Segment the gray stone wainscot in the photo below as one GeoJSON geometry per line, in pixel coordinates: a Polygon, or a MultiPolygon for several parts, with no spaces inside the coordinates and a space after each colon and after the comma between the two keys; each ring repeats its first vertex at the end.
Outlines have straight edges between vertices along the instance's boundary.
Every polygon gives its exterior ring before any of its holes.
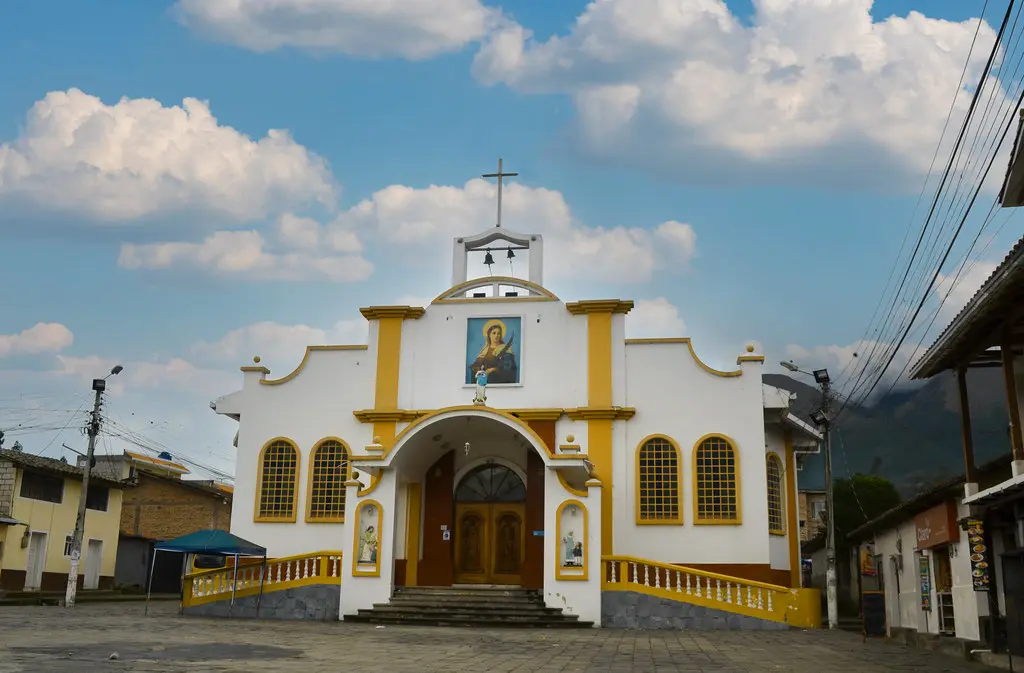
{"type": "Polygon", "coordinates": [[[316,620],[327,621],[339,619],[340,596],[341,586],[311,585],[266,593],[259,600],[259,610],[257,615],[257,596],[249,596],[236,599],[233,608],[229,596],[222,600],[186,608],[184,614],[192,616],[215,617],[250,618],[285,620],[316,620]]]}
{"type": "Polygon", "coordinates": [[[607,628],[642,629],[711,630],[785,630],[790,628],[788,624],[741,615],[682,602],[665,599],[631,591],[602,591],[602,613],[601,626],[607,628]]]}

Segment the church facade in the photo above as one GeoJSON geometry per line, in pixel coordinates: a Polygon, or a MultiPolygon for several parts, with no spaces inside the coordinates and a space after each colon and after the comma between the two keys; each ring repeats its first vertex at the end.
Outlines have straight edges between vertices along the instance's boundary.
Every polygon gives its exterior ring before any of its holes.
{"type": "Polygon", "coordinates": [[[265,546],[274,558],[334,549],[342,552],[341,615],[387,601],[396,586],[510,585],[541,590],[547,602],[600,624],[603,557],[648,559],[784,587],[800,586],[796,453],[816,449],[820,435],[789,413],[790,394],[762,383],[763,356],[748,345],[726,372],[703,363],[688,338],[626,339],[625,320],[634,303],[618,299],[565,302],[543,287],[543,237],[494,228],[478,236],[455,239],[452,284],[426,307],[374,306],[360,310],[370,325],[367,344],[310,345],[295,371],[276,379],[259,360],[243,369],[243,388],[212,403],[216,412],[238,420],[236,483],[230,532],[265,546]],[[530,278],[492,277],[466,279],[470,253],[527,249],[530,278]]]}

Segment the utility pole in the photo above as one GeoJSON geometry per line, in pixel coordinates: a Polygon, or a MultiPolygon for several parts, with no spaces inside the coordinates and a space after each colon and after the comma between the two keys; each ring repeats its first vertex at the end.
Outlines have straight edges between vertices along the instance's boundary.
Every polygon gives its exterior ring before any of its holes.
{"type": "Polygon", "coordinates": [[[100,422],[100,410],[102,402],[102,394],[105,390],[106,378],[120,373],[123,369],[120,365],[116,365],[107,377],[94,379],[92,383],[92,389],[95,394],[94,405],[87,428],[88,440],[88,446],[84,468],[78,510],[71,548],[71,559],[65,598],[65,607],[70,608],[74,607],[76,598],[78,573],[82,552],[82,546],[87,508],[87,501],[90,476],[94,455],[96,438],[99,432],[100,422]]]}
{"type": "Polygon", "coordinates": [[[826,575],[827,611],[829,630],[836,630],[838,626],[837,582],[835,536],[835,525],[832,470],[831,431],[831,405],[830,382],[827,378],[821,383],[823,400],[822,405],[825,421],[824,427],[825,433],[825,474],[826,496],[827,525],[826,534],[826,552],[827,556],[826,575]]]}

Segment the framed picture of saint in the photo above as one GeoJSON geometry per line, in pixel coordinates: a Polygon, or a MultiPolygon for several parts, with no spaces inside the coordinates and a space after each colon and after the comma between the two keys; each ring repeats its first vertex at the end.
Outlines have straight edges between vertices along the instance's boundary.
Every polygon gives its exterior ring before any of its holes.
{"type": "Polygon", "coordinates": [[[466,365],[464,375],[464,384],[473,385],[479,382],[481,370],[486,373],[485,381],[487,386],[521,384],[522,318],[517,316],[506,317],[476,317],[467,319],[466,365]]]}

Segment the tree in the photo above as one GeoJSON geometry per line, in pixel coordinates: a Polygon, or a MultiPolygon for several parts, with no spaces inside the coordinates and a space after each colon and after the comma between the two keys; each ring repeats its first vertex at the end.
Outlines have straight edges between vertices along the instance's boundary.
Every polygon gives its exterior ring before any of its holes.
{"type": "Polygon", "coordinates": [[[833,482],[833,495],[835,514],[835,544],[838,557],[843,558],[850,546],[847,537],[853,530],[900,504],[902,500],[895,486],[889,481],[881,477],[857,473],[847,479],[838,479],[833,482]]]}

